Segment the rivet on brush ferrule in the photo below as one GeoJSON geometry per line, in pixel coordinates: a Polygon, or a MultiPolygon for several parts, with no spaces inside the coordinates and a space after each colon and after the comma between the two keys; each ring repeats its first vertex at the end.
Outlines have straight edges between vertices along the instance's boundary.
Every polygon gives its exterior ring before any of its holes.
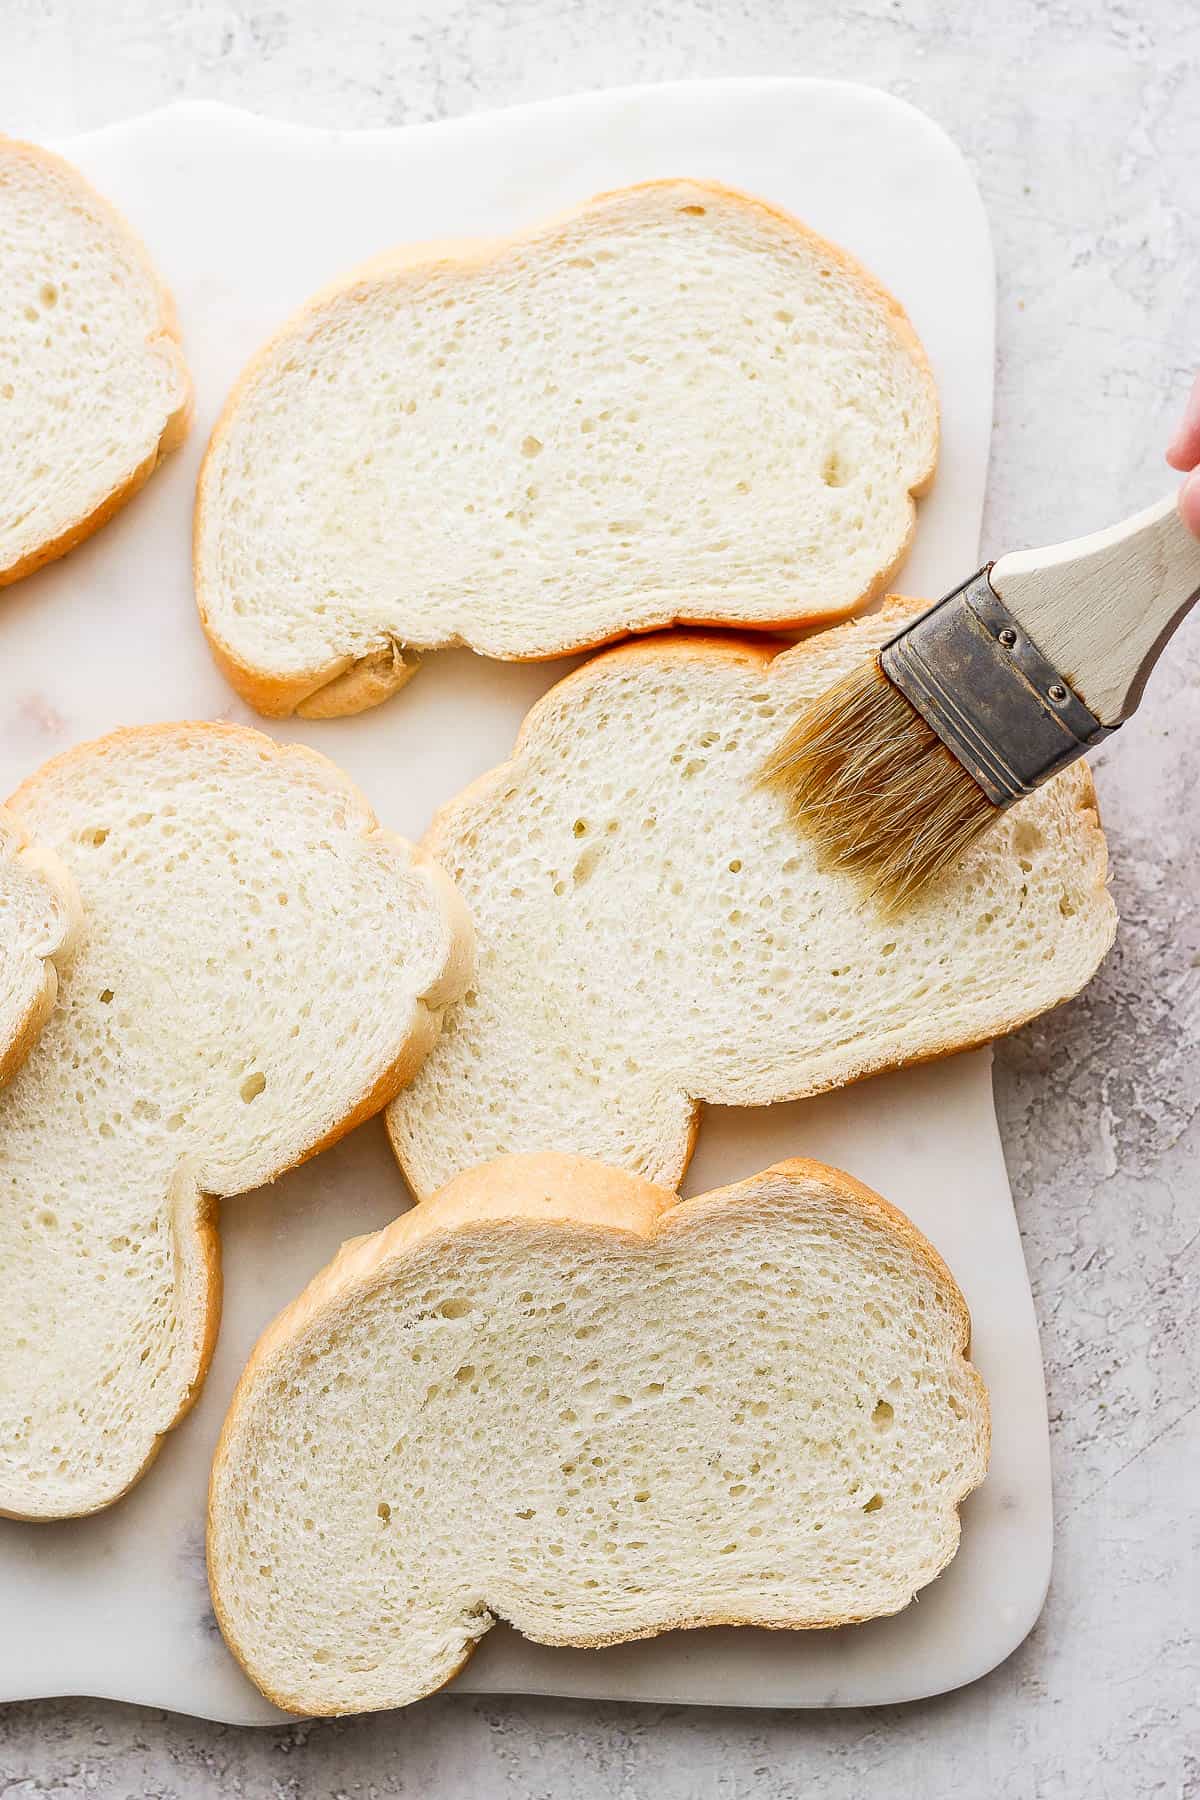
{"type": "Polygon", "coordinates": [[[1109,733],[1054,666],[1043,656],[996,594],[989,581],[990,563],[884,646],[879,659],[885,676],[906,698],[997,807],[1004,808],[1031,791],[1109,733]]]}

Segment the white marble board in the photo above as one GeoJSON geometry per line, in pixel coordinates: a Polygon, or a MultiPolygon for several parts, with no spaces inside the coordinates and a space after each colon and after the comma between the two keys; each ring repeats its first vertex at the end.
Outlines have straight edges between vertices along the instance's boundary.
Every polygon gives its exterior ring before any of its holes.
{"type": "MultiPolygon", "coordinates": [[[[5,593],[0,604],[0,793],[57,750],[121,724],[194,715],[256,722],[211,666],[193,611],[188,554],[192,488],[205,439],[228,387],[249,353],[297,302],[338,270],[398,241],[512,229],[605,188],[665,174],[721,178],[781,203],[861,256],[905,303],[930,354],[944,406],[943,464],[902,583],[907,592],[939,593],[976,565],[992,403],[992,260],[987,226],[973,182],[953,146],[929,120],[887,95],[843,84],[785,79],[688,84],[604,93],[419,128],[345,135],[271,124],[213,105],[181,105],[62,146],[141,229],[175,293],[199,399],[191,440],[113,524],[71,557],[5,593]]],[[[1050,1573],[1051,1515],[1045,1401],[1035,1321],[994,1116],[986,1051],[791,1107],[707,1113],[686,1187],[693,1192],[754,1172],[786,1153],[822,1156],[873,1184],[916,1219],[957,1273],[974,1315],[975,1354],[993,1392],[994,1446],[990,1479],[965,1506],[963,1547],[948,1572],[899,1617],[829,1633],[697,1632],[600,1652],[549,1651],[496,1628],[456,1683],[462,1689],[784,1707],[892,1703],[950,1689],[985,1673],[1019,1643],[1038,1615],[1050,1573]]],[[[208,1605],[201,1534],[208,1459],[235,1378],[258,1331],[348,1236],[381,1225],[409,1202],[377,1121],[272,1189],[224,1206],[225,1311],[216,1359],[200,1402],[128,1499],[90,1520],[35,1526],[0,1520],[0,1700],[67,1693],[106,1696],[244,1724],[277,1718],[227,1656],[208,1605]]],[[[489,665],[463,652],[431,658],[398,700],[355,720],[267,727],[327,751],[359,779],[386,825],[419,837],[433,808],[507,753],[523,713],[562,667],[489,665]]]]}

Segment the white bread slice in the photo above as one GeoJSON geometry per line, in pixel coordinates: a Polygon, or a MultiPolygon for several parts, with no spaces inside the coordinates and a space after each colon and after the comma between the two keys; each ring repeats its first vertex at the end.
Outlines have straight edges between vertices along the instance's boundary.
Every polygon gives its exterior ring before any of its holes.
{"type": "Polygon", "coordinates": [[[214,1197],[249,1191],[320,1150],[383,1105],[411,1074],[437,1032],[442,1006],[461,993],[470,972],[470,923],[448,883],[424,855],[379,829],[363,797],[331,762],[304,748],[281,748],[258,733],[213,723],[135,728],[71,751],[37,772],[10,802],[19,819],[70,866],[82,894],[86,923],[55,1008],[30,1056],[0,1095],[4,1204],[0,1211],[0,1315],[5,1320],[0,1405],[0,1513],[44,1519],[90,1512],[113,1501],[135,1481],[198,1391],[211,1353],[220,1303],[214,1197]]]}
{"type": "Polygon", "coordinates": [[[664,637],[606,652],[557,685],[528,715],[512,761],[482,778],[439,813],[425,841],[472,908],[479,940],[477,980],[414,1084],[389,1110],[392,1143],[416,1193],[427,1196],[463,1167],[508,1152],[564,1147],[675,1186],[690,1156],[701,1100],[742,1106],[803,1097],[877,1071],[948,1053],[999,1035],[1074,993],[1093,974],[1116,927],[1090,774],[1079,764],[999,821],[946,881],[898,918],[886,917],[847,880],[818,872],[809,840],[791,826],[780,798],[757,785],[758,771],[801,705],[872,652],[921,603],[895,602],[882,613],[817,636],[775,656],[755,642],[664,637]]]}
{"type": "Polygon", "coordinates": [[[215,1457],[210,1493],[208,1567],[216,1615],[233,1652],[265,1694],[290,1711],[327,1715],[407,1704],[447,1682],[498,1617],[543,1644],[596,1646],[714,1623],[800,1628],[848,1624],[899,1610],[951,1560],[959,1540],[958,1504],[986,1473],[990,1421],[984,1383],[968,1360],[969,1314],[948,1269],[906,1218],[846,1175],[812,1162],[787,1161],[747,1181],[676,1205],[674,1194],[594,1163],[554,1154],[512,1158],[471,1171],[382,1232],[352,1243],[264,1333],[237,1388],[215,1457]]]}
{"type": "Polygon", "coordinates": [[[605,195],[525,235],[501,241],[415,246],[352,273],[304,308],[247,368],[217,425],[199,481],[195,542],[197,602],[218,661],[239,692],[263,713],[325,716],[374,706],[411,676],[419,651],[458,644],[504,659],[543,659],[679,620],[760,627],[840,617],[883,588],[912,535],[913,499],[933,478],[938,432],[936,394],[924,354],[902,309],[855,261],[775,208],[713,183],[663,180],[605,195]]]}
{"type": "Polygon", "coordinates": [[[58,962],[67,959],[80,925],[80,904],[74,883],[61,860],[32,841],[18,819],[0,807],[0,1084],[4,1083],[29,1053],[53,1005],[58,989],[58,962]]]}
{"type": "Polygon", "coordinates": [[[98,528],[142,486],[163,456],[182,442],[191,416],[191,385],[179,346],[173,303],[137,237],[119,214],[89,186],[71,164],[45,150],[0,136],[0,575],[2,587],[68,551],[98,528]]]}

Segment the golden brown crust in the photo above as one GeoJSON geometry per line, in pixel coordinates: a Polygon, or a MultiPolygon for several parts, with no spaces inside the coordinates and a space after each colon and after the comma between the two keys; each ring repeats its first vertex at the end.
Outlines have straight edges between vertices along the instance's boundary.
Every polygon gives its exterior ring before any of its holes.
{"type": "Polygon", "coordinates": [[[57,971],[53,962],[48,959],[44,966],[44,978],[42,988],[26,1012],[13,1036],[0,1050],[0,1087],[6,1083],[26,1059],[52,1010],[58,989],[57,971]]]}
{"type": "Polygon", "coordinates": [[[181,395],[179,406],[168,416],[157,444],[109,494],[55,535],[0,571],[0,589],[59,559],[102,527],[140,490],[165,456],[182,444],[190,426],[195,402],[190,375],[182,354],[178,318],[173,296],[159,275],[144,244],[119,211],[96,190],[70,162],[45,149],[0,135],[0,154],[11,160],[37,164],[69,182],[83,202],[118,230],[138,258],[157,295],[160,309],[157,329],[146,338],[148,347],[165,350],[178,376],[181,395]]]}
{"type": "Polygon", "coordinates": [[[298,703],[295,709],[298,715],[307,719],[321,719],[353,715],[379,705],[407,684],[419,667],[419,656],[391,637],[382,648],[358,659],[340,674],[298,703]]]}
{"type": "MultiPolygon", "coordinates": [[[[607,190],[530,228],[502,237],[430,240],[384,252],[329,282],[305,302],[251,359],[231,389],[212,432],[197,479],[193,535],[193,570],[197,608],[215,662],[242,698],[265,716],[345,716],[374,706],[398,690],[417,671],[421,651],[474,646],[463,636],[401,650],[406,672],[390,684],[365,679],[347,684],[319,711],[307,710],[325,689],[340,686],[348,672],[372,668],[395,652],[394,640],[357,657],[346,653],[323,666],[285,677],[246,663],[221,637],[211,619],[200,566],[199,547],[207,506],[207,473],[213,454],[228,432],[244,396],[282,342],[301,331],[329,303],[385,279],[397,281],[438,269],[462,277],[531,239],[551,238],[591,211],[628,195],[665,188],[705,192],[764,216],[790,236],[799,238],[856,284],[884,313],[925,381],[936,414],[929,460],[910,487],[909,522],[904,542],[888,563],[874,571],[857,596],[839,607],[788,611],[774,618],[738,621],[735,630],[771,634],[839,620],[860,610],[884,593],[908,553],[915,530],[916,500],[929,492],[936,472],[940,432],[936,387],[928,357],[903,306],[855,256],[818,234],[785,209],[719,181],[679,178],[644,181],[623,189],[607,190]]],[[[569,636],[556,647],[526,656],[504,656],[495,660],[536,663],[616,644],[631,634],[619,626],[611,632],[582,640],[569,636]]],[[[645,630],[655,632],[679,627],[724,628],[731,623],[685,609],[645,630]]]]}
{"type": "MultiPolygon", "coordinates": [[[[333,1716],[361,1709],[317,1705],[264,1684],[246,1659],[222,1597],[222,1572],[215,1545],[214,1498],[242,1403],[272,1356],[364,1284],[380,1281],[418,1245],[502,1227],[555,1222],[586,1237],[615,1234],[645,1244],[686,1230],[695,1219],[748,1202],[781,1181],[812,1182],[824,1188],[821,1205],[880,1225],[924,1264],[932,1282],[948,1296],[956,1328],[956,1345],[983,1414],[982,1467],[986,1470],[990,1446],[990,1411],[984,1379],[969,1361],[971,1321],[965,1300],[944,1260],[908,1217],[868,1187],[842,1171],[806,1158],[785,1159],[755,1176],[687,1200],[628,1173],[584,1158],[548,1152],[503,1157],[459,1174],[430,1199],[380,1231],[346,1243],[335,1258],[261,1335],[239,1380],[216,1448],[209,1487],[208,1548],[212,1602],[226,1644],[248,1677],[273,1704],[296,1715],[333,1716]]],[[[642,1628],[603,1634],[522,1632],[531,1641],[555,1647],[598,1648],[655,1637],[668,1631],[742,1625],[774,1630],[832,1629],[899,1612],[908,1601],[868,1612],[819,1618],[700,1611],[672,1616],[642,1628]]],[[[478,1640],[468,1641],[461,1660],[414,1699],[439,1691],[461,1671],[474,1652],[478,1640]]],[[[955,1515],[974,1483],[960,1491],[948,1510],[955,1515]]],[[[957,1535],[931,1580],[948,1564],[957,1547],[957,1535]]],[[[489,1627],[503,1616],[489,1611],[489,1627]]]]}
{"type": "MultiPolygon", "coordinates": [[[[152,724],[118,729],[100,740],[74,746],[42,766],[17,789],[8,804],[18,809],[50,773],[57,775],[76,761],[90,761],[105,750],[130,741],[152,742],[157,737],[176,743],[182,728],[204,736],[248,741],[273,760],[303,762],[319,775],[323,784],[340,791],[363,822],[363,844],[394,844],[413,868],[421,870],[436,895],[445,923],[448,948],[446,960],[434,984],[416,999],[411,1033],[393,1062],[377,1076],[356,1103],[324,1135],[274,1167],[263,1179],[272,1182],[326,1149],[385,1107],[413,1076],[438,1035],[441,1007],[465,991],[473,961],[473,930],[468,909],[446,877],[424,852],[380,827],[366,797],[347,775],[320,753],[303,745],[281,746],[261,732],[232,723],[200,721],[188,725],[152,724]]],[[[218,1196],[190,1184],[190,1204],[174,1204],[172,1216],[177,1290],[186,1298],[189,1285],[196,1307],[192,1328],[193,1356],[178,1412],[155,1436],[144,1461],[120,1490],[94,1505],[66,1514],[41,1515],[0,1510],[0,1517],[31,1519],[87,1516],[116,1503],[136,1485],[154,1460],[167,1433],[176,1428],[197,1400],[213,1355],[220,1319],[221,1281],[218,1196]],[[190,1268],[198,1272],[190,1284],[185,1274],[190,1268]]],[[[180,1166],[172,1180],[172,1188],[188,1186],[187,1166],[180,1166]]],[[[227,1189],[226,1198],[240,1190],[227,1189]]]]}

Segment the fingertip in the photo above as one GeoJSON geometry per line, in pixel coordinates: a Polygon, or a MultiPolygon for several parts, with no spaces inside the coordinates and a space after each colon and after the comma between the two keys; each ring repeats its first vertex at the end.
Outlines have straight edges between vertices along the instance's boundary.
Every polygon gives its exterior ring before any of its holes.
{"type": "Polygon", "coordinates": [[[1181,418],[1172,437],[1166,453],[1166,460],[1170,466],[1180,471],[1190,471],[1200,463],[1200,373],[1194,380],[1181,418]]]}
{"type": "Polygon", "coordinates": [[[1200,539],[1200,471],[1194,471],[1181,486],[1177,501],[1180,517],[1187,528],[1200,539]]]}

